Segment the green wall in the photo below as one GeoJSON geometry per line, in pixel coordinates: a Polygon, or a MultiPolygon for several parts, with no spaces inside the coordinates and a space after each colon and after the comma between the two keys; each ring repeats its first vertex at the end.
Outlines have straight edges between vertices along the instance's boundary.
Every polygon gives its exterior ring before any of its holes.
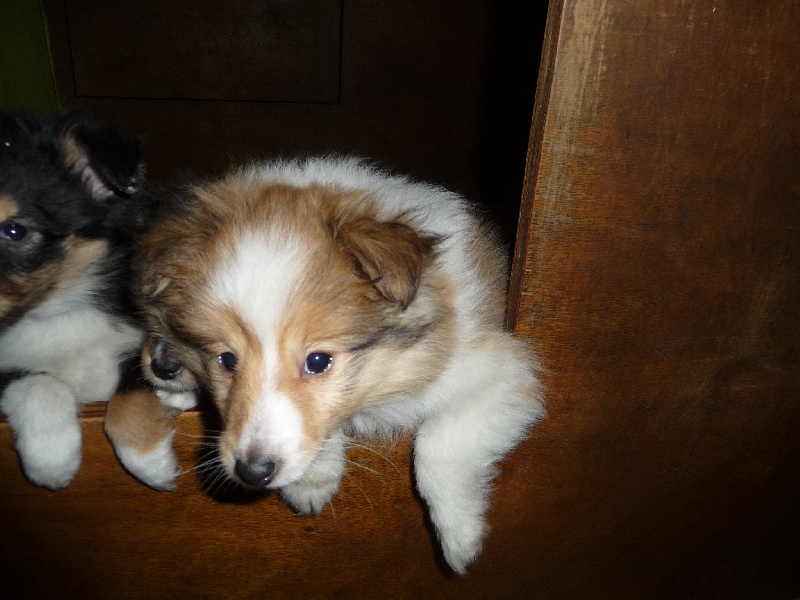
{"type": "Polygon", "coordinates": [[[59,110],[53,78],[45,22],[39,0],[0,0],[0,110],[24,109],[33,112],[53,112],[59,110]]]}

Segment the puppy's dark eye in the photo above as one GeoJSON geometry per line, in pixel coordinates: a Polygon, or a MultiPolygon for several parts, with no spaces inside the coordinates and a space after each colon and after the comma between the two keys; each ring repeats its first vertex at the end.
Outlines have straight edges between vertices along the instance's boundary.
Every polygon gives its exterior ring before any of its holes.
{"type": "Polygon", "coordinates": [[[0,239],[15,242],[20,241],[26,237],[28,232],[26,227],[23,225],[12,221],[4,222],[0,228],[0,239]]]}
{"type": "Polygon", "coordinates": [[[304,369],[307,374],[321,374],[326,372],[332,367],[333,358],[330,354],[319,352],[315,352],[308,355],[305,362],[304,369]]]}
{"type": "Polygon", "coordinates": [[[229,372],[235,372],[237,368],[237,358],[233,353],[229,352],[225,352],[218,355],[218,361],[222,368],[229,372]]]}

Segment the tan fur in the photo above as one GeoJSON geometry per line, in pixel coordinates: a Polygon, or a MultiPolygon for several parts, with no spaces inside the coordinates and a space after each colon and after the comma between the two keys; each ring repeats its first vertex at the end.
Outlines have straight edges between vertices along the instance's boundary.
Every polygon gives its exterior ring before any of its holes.
{"type": "Polygon", "coordinates": [[[60,264],[50,263],[34,273],[23,275],[5,274],[0,283],[0,318],[12,311],[26,310],[44,299],[57,282],[62,268],[60,264]]]}
{"type": "Polygon", "coordinates": [[[102,239],[90,240],[71,236],[64,242],[66,256],[55,284],[58,289],[69,289],[75,285],[77,279],[82,277],[90,266],[101,259],[107,253],[108,242],[102,239]]]}
{"type": "Polygon", "coordinates": [[[37,271],[23,276],[7,275],[0,285],[0,317],[13,309],[17,310],[21,307],[30,307],[42,301],[50,294],[58,290],[70,289],[85,274],[87,269],[105,254],[107,247],[107,240],[88,240],[71,236],[64,241],[63,246],[65,256],[62,260],[49,263],[37,271]]]}
{"type": "MultiPolygon", "coordinates": [[[[522,439],[531,425],[543,416],[535,355],[502,329],[505,261],[497,241],[460,198],[443,190],[372,172],[351,160],[254,165],[192,190],[182,206],[143,240],[138,285],[152,336],[163,337],[200,381],[211,392],[224,420],[219,441],[220,463],[229,477],[249,486],[275,488],[299,514],[316,514],[336,495],[345,469],[347,436],[390,435],[407,430],[415,431],[415,482],[427,506],[448,563],[460,574],[477,555],[487,528],[484,512],[496,463],[522,439]]],[[[164,388],[182,392],[179,383],[153,381],[164,388]]]]}
{"type": "Polygon", "coordinates": [[[18,211],[18,207],[12,196],[5,194],[0,196],[0,224],[14,217],[18,211]]]}
{"type": "Polygon", "coordinates": [[[214,306],[205,297],[213,264],[234,246],[245,225],[262,224],[278,231],[290,231],[304,239],[318,271],[308,273],[309,285],[291,305],[280,339],[281,368],[277,388],[288,395],[302,415],[306,428],[305,452],[314,453],[332,428],[356,412],[400,392],[412,392],[435,380],[451,348],[452,329],[449,284],[436,269],[425,270],[433,255],[435,238],[417,233],[410,225],[399,220],[386,223],[371,218],[377,213],[368,194],[313,186],[301,189],[285,185],[254,185],[231,176],[224,181],[193,190],[191,218],[170,219],[143,240],[145,270],[141,282],[153,327],[162,336],[168,329],[165,324],[190,345],[207,349],[206,377],[227,426],[220,445],[224,455],[231,452],[250,413],[251,405],[259,398],[261,358],[257,339],[247,332],[247,326],[223,307],[214,306]],[[381,347],[370,349],[375,359],[369,362],[357,391],[327,393],[326,388],[346,388],[347,363],[333,381],[305,376],[300,372],[307,347],[308,323],[318,339],[338,340],[335,347],[320,349],[334,353],[339,361],[346,361],[346,351],[365,342],[379,331],[395,326],[404,332],[381,347]],[[217,354],[230,350],[240,359],[236,374],[225,373],[215,362],[217,354]],[[421,290],[425,298],[424,315],[403,311],[421,290]],[[388,374],[376,365],[399,360],[405,368],[388,374]],[[231,349],[216,343],[224,339],[231,349]],[[353,327],[356,314],[360,327],[353,327]]]}
{"type": "Polygon", "coordinates": [[[358,273],[374,284],[385,298],[406,308],[416,295],[423,268],[431,257],[436,240],[432,237],[418,234],[406,224],[393,222],[385,223],[365,217],[346,221],[339,226],[336,234],[337,240],[356,263],[358,273]]]}
{"type": "Polygon", "coordinates": [[[127,444],[142,453],[149,453],[165,438],[172,434],[170,419],[178,414],[179,410],[164,406],[151,392],[138,390],[130,392],[117,394],[109,400],[106,411],[104,426],[107,435],[117,443],[127,444]]]}

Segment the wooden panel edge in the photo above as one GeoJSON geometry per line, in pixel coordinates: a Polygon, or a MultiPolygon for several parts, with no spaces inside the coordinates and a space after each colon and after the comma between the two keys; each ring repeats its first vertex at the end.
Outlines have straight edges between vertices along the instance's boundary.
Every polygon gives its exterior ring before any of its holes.
{"type": "Polygon", "coordinates": [[[560,37],[562,18],[565,0],[550,0],[548,10],[538,76],[524,176],[518,223],[510,276],[505,319],[506,328],[516,332],[519,316],[520,298],[524,288],[525,267],[529,253],[528,248],[531,241],[531,222],[536,183],[541,153],[541,147],[548,110],[556,57],[556,51],[560,37]]]}

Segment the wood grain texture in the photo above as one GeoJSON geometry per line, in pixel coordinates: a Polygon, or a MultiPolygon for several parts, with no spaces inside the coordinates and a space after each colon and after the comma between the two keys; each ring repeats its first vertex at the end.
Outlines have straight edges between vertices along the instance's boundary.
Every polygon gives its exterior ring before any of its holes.
{"type": "MultiPolygon", "coordinates": [[[[0,424],[0,478],[3,482],[0,523],[6,542],[0,548],[0,560],[4,566],[4,587],[37,598],[263,598],[469,597],[475,590],[492,597],[496,584],[493,578],[479,575],[488,569],[504,576],[500,588],[506,597],[513,597],[518,583],[514,573],[515,564],[503,560],[510,550],[527,542],[513,511],[497,518],[485,558],[467,579],[445,575],[439,568],[422,509],[411,488],[408,441],[350,451],[350,472],[333,504],[317,517],[296,517],[276,496],[234,497],[219,482],[209,487],[217,491],[217,500],[200,490],[200,481],[193,473],[182,476],[176,493],[153,492],[132,480],[117,464],[98,417],[83,418],[84,456],[82,469],[68,489],[55,493],[35,488],[23,479],[11,447],[12,439],[6,423],[0,424]]],[[[195,463],[203,427],[198,413],[187,413],[176,419],[180,431],[177,442],[181,464],[188,469],[195,463]]],[[[519,503],[524,473],[512,466],[504,470],[501,483],[510,493],[509,501],[519,503]]]]}
{"type": "Polygon", "coordinates": [[[549,418],[536,433],[538,489],[528,508],[537,514],[533,581],[558,597],[796,597],[800,588],[800,519],[796,510],[800,499],[800,207],[800,40],[795,29],[800,12],[797,2],[753,3],[588,0],[564,2],[540,97],[528,170],[528,245],[515,266],[520,292],[508,311],[519,333],[536,341],[548,368],[549,418]]]}

